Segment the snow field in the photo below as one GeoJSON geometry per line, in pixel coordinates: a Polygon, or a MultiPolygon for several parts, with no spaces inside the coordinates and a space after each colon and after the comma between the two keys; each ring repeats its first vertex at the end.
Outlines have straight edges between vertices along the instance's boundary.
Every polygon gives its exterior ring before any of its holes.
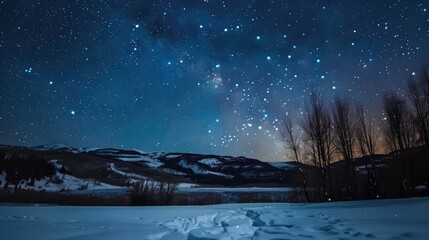
{"type": "Polygon", "coordinates": [[[172,240],[189,239],[227,239],[231,240],[260,239],[344,239],[418,239],[425,240],[429,239],[429,198],[416,198],[414,199],[382,200],[308,204],[241,204],[198,206],[124,207],[78,207],[56,206],[16,206],[0,205],[0,232],[3,239],[42,239],[46,240],[55,239],[89,239],[93,240],[124,239],[172,240]]]}

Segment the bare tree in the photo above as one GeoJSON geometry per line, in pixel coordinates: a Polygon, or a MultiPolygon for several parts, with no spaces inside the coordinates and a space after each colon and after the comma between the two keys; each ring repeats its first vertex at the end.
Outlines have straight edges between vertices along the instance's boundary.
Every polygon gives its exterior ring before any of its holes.
{"type": "Polygon", "coordinates": [[[168,182],[161,178],[159,182],[152,180],[148,180],[140,181],[133,183],[133,188],[134,190],[131,197],[132,204],[139,205],[167,205],[171,203],[177,189],[177,183],[173,182],[168,182]]]}
{"type": "Polygon", "coordinates": [[[321,98],[312,90],[310,97],[309,105],[306,106],[306,116],[301,124],[305,135],[305,139],[309,147],[308,149],[312,151],[313,161],[321,170],[321,175],[322,199],[331,200],[332,196],[332,187],[330,171],[330,165],[332,158],[332,128],[330,116],[321,98]]]}
{"type": "Polygon", "coordinates": [[[293,155],[291,158],[292,159],[298,162],[302,163],[301,148],[301,141],[299,132],[294,131],[293,127],[293,123],[292,119],[288,116],[287,115],[283,121],[282,129],[281,127],[280,132],[283,141],[285,144],[287,149],[291,151],[293,155]]]}
{"type": "Polygon", "coordinates": [[[427,95],[429,92],[427,88],[429,88],[429,81],[428,70],[423,71],[419,82],[411,79],[408,83],[408,96],[412,105],[413,109],[413,117],[420,139],[421,144],[425,146],[427,151],[429,148],[429,124],[428,120],[429,114],[429,95],[427,95]]]}
{"type": "Polygon", "coordinates": [[[398,150],[402,151],[407,148],[413,146],[414,138],[411,125],[410,114],[406,106],[406,101],[393,94],[386,94],[383,99],[384,109],[386,114],[387,126],[389,128],[385,129],[390,132],[388,134],[393,148],[395,148],[391,150],[398,150]]]}
{"type": "Polygon", "coordinates": [[[420,81],[419,81],[421,85],[423,94],[424,94],[425,99],[429,99],[429,65],[427,65],[423,67],[423,70],[420,77],[420,81]]]}
{"type": "Polygon", "coordinates": [[[407,194],[410,190],[410,178],[409,167],[404,158],[404,151],[412,146],[414,141],[412,121],[410,115],[406,106],[405,100],[400,98],[394,94],[390,93],[385,95],[383,99],[384,109],[386,116],[386,120],[387,124],[384,129],[386,139],[392,150],[396,152],[396,156],[399,156],[402,166],[401,168],[403,172],[402,181],[403,187],[407,194]]]}
{"type": "Polygon", "coordinates": [[[381,188],[376,166],[374,158],[376,151],[377,146],[376,145],[377,141],[373,122],[370,117],[365,118],[364,107],[360,104],[356,104],[356,110],[357,122],[356,135],[358,146],[359,151],[361,156],[368,156],[370,160],[371,164],[371,169],[367,169],[369,175],[370,181],[370,191],[374,197],[379,198],[383,196],[383,192],[381,188]]]}
{"type": "MultiPolygon", "coordinates": [[[[280,133],[283,141],[285,144],[286,149],[292,152],[292,156],[291,158],[299,163],[303,164],[304,162],[302,155],[302,148],[301,137],[298,131],[294,131],[292,119],[288,116],[286,116],[283,122],[282,128],[280,129],[280,133]]],[[[305,169],[300,167],[299,169],[300,171],[302,187],[308,202],[312,201],[311,200],[308,192],[307,185],[307,175],[305,169]]]]}
{"type": "Polygon", "coordinates": [[[164,195],[162,196],[163,198],[162,202],[166,205],[169,205],[173,199],[174,196],[176,192],[178,185],[177,183],[173,182],[167,182],[165,188],[164,195]]]}
{"type": "Polygon", "coordinates": [[[374,124],[370,117],[365,118],[364,107],[360,104],[356,104],[357,125],[356,132],[357,140],[359,147],[359,149],[361,156],[373,155],[376,153],[377,145],[376,146],[377,141],[377,137],[375,133],[374,124]]]}
{"type": "Polygon", "coordinates": [[[346,171],[346,175],[347,191],[349,198],[353,199],[357,199],[358,195],[355,171],[354,164],[354,151],[356,140],[356,124],[353,118],[352,114],[352,110],[349,101],[337,97],[334,102],[332,117],[334,129],[335,136],[334,141],[335,148],[340,157],[344,160],[345,164],[346,171]]]}

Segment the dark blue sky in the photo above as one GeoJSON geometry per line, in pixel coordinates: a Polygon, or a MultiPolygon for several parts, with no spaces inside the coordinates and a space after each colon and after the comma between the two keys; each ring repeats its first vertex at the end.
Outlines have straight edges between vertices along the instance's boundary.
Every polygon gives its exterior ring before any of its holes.
{"type": "Polygon", "coordinates": [[[135,148],[147,151],[173,151],[241,155],[269,161],[282,160],[284,153],[276,131],[285,113],[299,118],[310,89],[315,87],[328,101],[334,96],[346,96],[355,101],[362,102],[378,122],[382,118],[381,97],[386,90],[405,95],[405,83],[414,73],[418,75],[420,66],[429,60],[429,1],[217,1],[211,0],[195,1],[31,1],[5,0],[0,3],[0,144],[35,145],[60,142],[77,147],[100,147],[135,148]]]}

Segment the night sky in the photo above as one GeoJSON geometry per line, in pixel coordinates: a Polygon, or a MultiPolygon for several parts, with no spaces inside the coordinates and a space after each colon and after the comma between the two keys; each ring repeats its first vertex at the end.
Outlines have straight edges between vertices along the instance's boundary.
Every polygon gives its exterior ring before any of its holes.
{"type": "Polygon", "coordinates": [[[327,102],[335,96],[345,96],[366,106],[371,116],[378,121],[382,118],[381,98],[386,90],[406,95],[406,81],[414,75],[418,76],[420,67],[429,60],[429,1],[378,1],[216,1],[212,0],[162,1],[62,1],[6,0],[0,3],[0,143],[29,146],[60,142],[76,147],[97,147],[134,148],[146,151],[176,151],[253,157],[268,161],[283,160],[284,150],[279,140],[278,129],[281,119],[287,114],[296,118],[301,117],[310,89],[314,88],[325,97],[327,102]]]}

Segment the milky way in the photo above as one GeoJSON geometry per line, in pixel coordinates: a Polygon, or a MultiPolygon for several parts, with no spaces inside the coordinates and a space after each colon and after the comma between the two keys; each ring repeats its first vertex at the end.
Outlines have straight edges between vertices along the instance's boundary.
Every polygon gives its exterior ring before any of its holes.
{"type": "Polygon", "coordinates": [[[177,151],[253,157],[268,161],[283,160],[284,151],[279,140],[278,129],[285,113],[299,119],[310,89],[317,89],[328,101],[335,96],[345,96],[364,105],[377,122],[383,117],[380,106],[381,97],[387,90],[402,95],[406,94],[406,81],[419,73],[422,64],[429,60],[429,1],[216,1],[212,0],[164,1],[5,1],[0,3],[0,144],[35,145],[60,142],[77,147],[93,146],[98,147],[135,148],[147,151],[177,151]]]}

